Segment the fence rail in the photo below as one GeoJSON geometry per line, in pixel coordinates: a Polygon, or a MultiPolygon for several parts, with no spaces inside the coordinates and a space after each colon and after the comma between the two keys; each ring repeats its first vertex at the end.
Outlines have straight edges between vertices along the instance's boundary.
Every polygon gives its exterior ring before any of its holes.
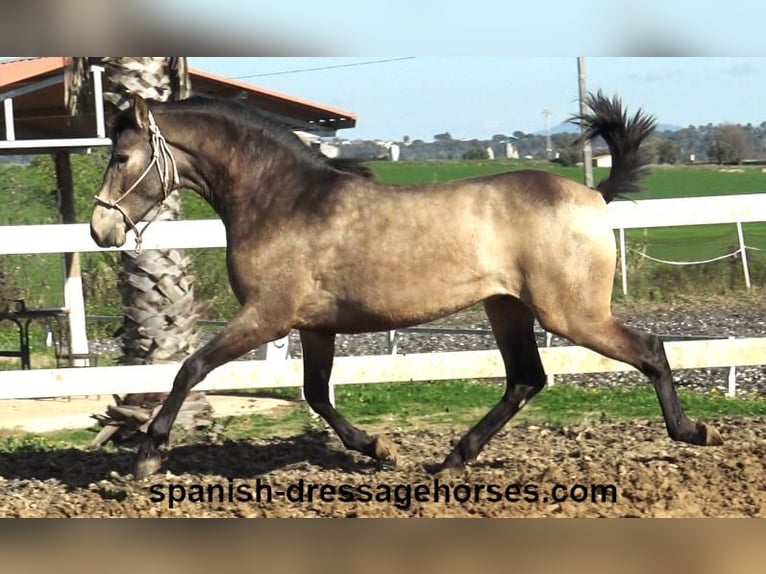
{"type": "MultiPolygon", "coordinates": [[[[730,223],[766,222],[766,192],[756,194],[611,202],[608,207],[609,219],[614,230],[625,229],[730,223]]],[[[132,250],[135,246],[134,231],[129,231],[126,244],[118,248],[100,248],[91,240],[88,224],[51,224],[47,225],[32,225],[0,226],[0,255],[75,252],[119,251],[132,250]]],[[[226,247],[225,231],[222,222],[217,220],[163,221],[154,223],[143,241],[143,249],[196,248],[226,247]]]]}
{"type": "MultiPolygon", "coordinates": [[[[168,391],[180,364],[49,369],[2,372],[0,388],[0,399],[33,398],[168,391]]],[[[505,375],[500,352],[492,350],[397,355],[382,355],[335,358],[332,379],[333,385],[369,383],[464,379],[500,378],[505,375]]],[[[744,338],[701,341],[683,341],[666,343],[666,351],[672,368],[679,369],[761,365],[766,363],[766,338],[744,338]]],[[[228,390],[301,386],[302,382],[302,363],[299,359],[240,361],[227,364],[212,372],[197,388],[201,390],[228,390]]],[[[541,348],[540,352],[545,369],[550,375],[631,371],[631,366],[604,357],[581,346],[541,348]]]]}

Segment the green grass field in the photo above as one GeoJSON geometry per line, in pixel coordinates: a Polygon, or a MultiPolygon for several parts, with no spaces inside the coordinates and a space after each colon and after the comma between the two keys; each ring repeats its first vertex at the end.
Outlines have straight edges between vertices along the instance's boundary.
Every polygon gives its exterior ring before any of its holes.
{"type": "MultiPolygon", "coordinates": [[[[723,195],[766,192],[766,174],[759,165],[737,168],[742,171],[733,171],[729,168],[710,165],[694,166],[655,166],[645,180],[645,192],[634,198],[643,199],[723,195]]],[[[432,183],[522,169],[539,169],[556,173],[580,181],[584,178],[582,167],[564,167],[544,161],[530,160],[458,160],[454,161],[371,162],[370,166],[381,181],[392,184],[432,183]]],[[[608,175],[608,168],[594,168],[594,178],[596,182],[608,175]]]]}
{"type": "MultiPolygon", "coordinates": [[[[339,386],[336,390],[337,406],[351,422],[373,433],[396,430],[439,429],[467,429],[478,421],[501,398],[503,387],[489,382],[471,381],[442,381],[427,383],[400,383],[339,386]]],[[[511,423],[546,424],[557,426],[586,422],[611,422],[629,420],[661,420],[657,398],[650,385],[620,389],[590,389],[563,384],[547,388],[525,407],[511,423]]],[[[222,441],[295,435],[322,427],[322,422],[310,416],[306,404],[296,401],[292,408],[268,414],[255,414],[221,419],[222,429],[215,440],[222,441]]],[[[766,417],[766,400],[761,398],[732,398],[681,391],[678,397],[692,419],[711,420],[722,416],[745,417],[766,417]]],[[[86,447],[96,434],[91,430],[72,430],[36,435],[12,432],[0,436],[0,452],[39,451],[70,447],[86,447]]],[[[176,430],[173,437],[175,443],[200,440],[176,430]]],[[[297,399],[297,389],[277,389],[276,394],[291,399],[297,399]]]]}

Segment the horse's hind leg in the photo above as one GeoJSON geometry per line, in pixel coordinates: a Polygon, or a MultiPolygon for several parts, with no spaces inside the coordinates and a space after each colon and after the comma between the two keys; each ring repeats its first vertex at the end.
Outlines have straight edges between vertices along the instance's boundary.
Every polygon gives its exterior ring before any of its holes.
{"type": "Polygon", "coordinates": [[[655,389],[669,436],[676,440],[697,445],[714,445],[723,443],[719,434],[714,428],[703,423],[694,423],[685,415],[677,397],[670,368],[661,339],[655,335],[639,332],[617,321],[611,314],[611,296],[615,267],[615,246],[613,232],[604,218],[593,219],[586,210],[578,217],[562,220],[558,229],[560,236],[548,241],[558,241],[569,247],[553,250],[544,258],[530,259],[523,297],[544,328],[610,358],[632,365],[649,378],[655,389]]]}
{"type": "Polygon", "coordinates": [[[300,330],[303,355],[304,373],[304,391],[305,397],[311,408],[325,420],[335,431],[346,448],[358,451],[378,460],[396,461],[397,456],[395,447],[382,437],[371,437],[363,431],[352,425],[334,408],[329,399],[329,385],[334,355],[335,333],[300,330]]]}
{"type": "Polygon", "coordinates": [[[484,306],[505,365],[506,373],[506,390],[500,402],[491,409],[489,413],[464,435],[441,465],[430,469],[434,471],[463,467],[467,463],[475,459],[485,445],[526,403],[544,387],[546,379],[533,331],[534,317],[529,309],[519,300],[510,296],[501,296],[485,300],[484,306]]]}
{"type": "Polygon", "coordinates": [[[655,335],[640,332],[618,322],[610,315],[601,320],[567,320],[565,329],[555,329],[556,325],[544,326],[568,338],[576,344],[587,347],[603,355],[629,364],[635,367],[650,379],[655,389],[669,436],[674,440],[697,445],[719,445],[723,443],[720,435],[715,428],[704,423],[691,421],[684,412],[680,404],[672,378],[672,374],[661,339],[655,335]]]}

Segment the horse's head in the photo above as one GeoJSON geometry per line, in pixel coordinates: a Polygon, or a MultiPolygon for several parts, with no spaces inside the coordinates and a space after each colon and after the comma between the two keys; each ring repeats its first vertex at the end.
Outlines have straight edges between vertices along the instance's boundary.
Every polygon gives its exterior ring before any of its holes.
{"type": "Polygon", "coordinates": [[[141,233],[135,225],[165,199],[169,193],[178,187],[179,179],[174,158],[145,101],[139,97],[133,97],[130,108],[116,118],[113,136],[112,154],[104,176],[102,186],[95,200],[91,221],[91,236],[100,247],[122,246],[125,242],[127,230],[132,229],[136,232],[137,243],[140,244],[141,233]]]}

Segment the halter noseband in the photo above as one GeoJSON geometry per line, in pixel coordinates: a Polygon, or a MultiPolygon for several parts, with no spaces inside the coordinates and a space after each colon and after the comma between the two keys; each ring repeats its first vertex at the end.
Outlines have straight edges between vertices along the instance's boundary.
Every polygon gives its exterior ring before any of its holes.
{"type": "Polygon", "coordinates": [[[139,230],[134,222],[119,204],[123,200],[136,189],[139,184],[146,178],[153,166],[156,166],[163,190],[163,198],[154,204],[153,208],[163,204],[171,192],[178,188],[180,181],[176,161],[167,142],[160,132],[151,111],[148,115],[149,129],[151,136],[152,159],[136,181],[123,193],[116,200],[110,201],[95,196],[95,203],[106,208],[117,210],[124,218],[135,233],[136,252],[141,253],[142,235],[147,228],[159,215],[160,209],[157,209],[153,217],[139,230]]]}

